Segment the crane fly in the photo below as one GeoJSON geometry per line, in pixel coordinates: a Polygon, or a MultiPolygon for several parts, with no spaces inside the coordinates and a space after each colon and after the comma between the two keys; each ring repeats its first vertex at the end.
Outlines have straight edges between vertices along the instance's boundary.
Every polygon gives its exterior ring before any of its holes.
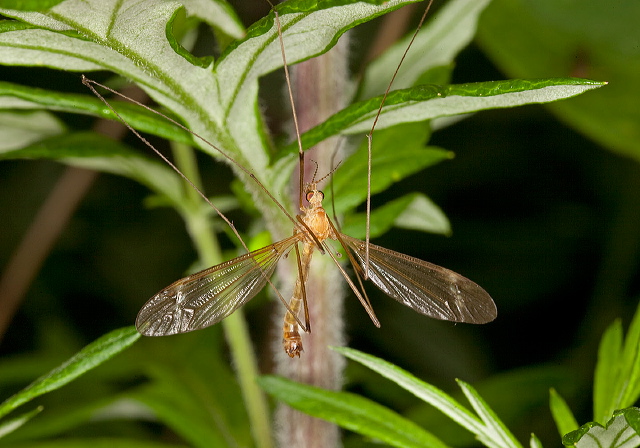
{"type": "MultiPolygon", "coordinates": [[[[295,248],[298,259],[299,273],[283,324],[283,343],[285,352],[291,357],[298,356],[303,351],[298,314],[305,305],[306,296],[304,287],[312,256],[318,245],[333,257],[332,249],[325,240],[337,240],[343,245],[360,284],[366,264],[366,243],[338,231],[322,206],[323,195],[314,181],[306,186],[306,199],[310,203],[301,210],[300,220],[303,225],[297,228],[291,237],[176,281],[151,298],[140,311],[135,325],[144,336],[162,336],[198,330],[217,323],[245,304],[263,288],[280,258],[295,248]],[[298,250],[298,244],[302,244],[301,255],[298,250]]],[[[496,307],[488,293],[474,282],[452,271],[407,255],[369,243],[368,279],[387,295],[418,312],[427,316],[443,320],[480,324],[492,321],[496,316],[496,307]]],[[[359,288],[346,276],[352,289],[358,297],[376,326],[380,326],[364,290],[359,288]]],[[[311,331],[307,317],[304,330],[311,331]]]]}
{"type": "MultiPolygon", "coordinates": [[[[137,315],[136,326],[140,333],[147,336],[165,336],[202,329],[221,321],[250,300],[269,283],[286,307],[283,325],[283,350],[291,357],[300,356],[303,346],[300,331],[311,332],[305,286],[313,254],[317,250],[330,256],[375,325],[381,327],[363,287],[363,280],[369,280],[387,295],[423,315],[442,320],[480,324],[492,321],[497,315],[496,306],[487,292],[477,284],[457,273],[422,260],[369,243],[369,229],[367,212],[367,240],[362,241],[340,232],[322,206],[324,195],[317,185],[325,179],[316,180],[316,173],[310,183],[303,184],[304,158],[290,84],[278,15],[275,11],[284,66],[299,146],[300,170],[300,211],[295,220],[254,175],[215,146],[170,118],[166,118],[201,139],[243,170],[269,195],[294,224],[293,234],[282,240],[183,278],[164,288],[145,303],[137,315]],[[279,260],[293,251],[296,257],[298,273],[291,300],[287,302],[269,280],[279,260]],[[352,280],[338,261],[334,248],[328,244],[328,240],[338,241],[353,268],[356,283],[352,280]]],[[[119,116],[91,84],[107,87],[83,77],[83,82],[119,116]]],[[[213,206],[199,189],[163,156],[159,155],[213,206]]],[[[371,153],[371,137],[382,108],[381,104],[369,135],[369,157],[371,153]]],[[[154,151],[159,152],[125,122],[124,123],[154,151]]],[[[369,213],[370,185],[366,206],[369,213]]],[[[216,209],[238,235],[232,224],[216,209]]],[[[391,82],[382,101],[390,90],[391,82]]],[[[418,29],[426,15],[425,11],[418,29]]],[[[108,88],[114,94],[122,95],[108,88]]]]}

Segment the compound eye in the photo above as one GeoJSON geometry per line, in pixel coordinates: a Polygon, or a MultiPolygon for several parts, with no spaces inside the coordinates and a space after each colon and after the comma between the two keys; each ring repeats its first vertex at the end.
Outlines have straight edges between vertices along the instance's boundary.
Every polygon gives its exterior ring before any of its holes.
{"type": "Polygon", "coordinates": [[[324,198],[324,195],[322,191],[316,190],[311,190],[306,193],[306,198],[309,203],[314,197],[315,199],[316,200],[320,200],[321,202],[324,198]]]}

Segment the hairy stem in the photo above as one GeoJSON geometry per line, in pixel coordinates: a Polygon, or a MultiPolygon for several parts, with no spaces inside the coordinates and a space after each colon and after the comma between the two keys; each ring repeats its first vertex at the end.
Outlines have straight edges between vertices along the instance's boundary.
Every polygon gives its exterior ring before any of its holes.
{"type": "MultiPolygon", "coordinates": [[[[279,333],[282,323],[278,315],[278,337],[274,348],[276,355],[276,369],[278,373],[296,381],[328,389],[336,390],[341,388],[344,359],[328,348],[332,345],[344,345],[343,303],[344,289],[342,277],[329,256],[322,257],[317,252],[312,263],[306,287],[312,333],[302,335],[305,350],[300,358],[291,359],[284,354],[279,333]]],[[[291,69],[294,96],[301,133],[319,123],[344,106],[347,74],[347,39],[344,35],[337,46],[324,55],[297,65],[291,69]]],[[[340,447],[340,436],[338,428],[332,424],[303,414],[281,404],[276,413],[277,440],[279,446],[302,446],[310,448],[340,447]]],[[[309,160],[316,161],[318,168],[318,177],[323,177],[331,171],[332,156],[337,146],[337,139],[331,139],[306,153],[305,180],[310,181],[317,166],[309,160]]],[[[293,203],[298,204],[298,175],[296,171],[292,180],[293,203]]],[[[298,273],[289,267],[285,283],[292,283],[298,273]]]]}

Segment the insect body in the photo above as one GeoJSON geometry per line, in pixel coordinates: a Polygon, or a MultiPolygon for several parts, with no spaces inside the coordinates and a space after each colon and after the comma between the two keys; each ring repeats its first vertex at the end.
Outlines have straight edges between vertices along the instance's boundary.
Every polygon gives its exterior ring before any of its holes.
{"type": "MultiPolygon", "coordinates": [[[[480,324],[495,319],[497,312],[495,304],[486,291],[470,280],[454,272],[421,260],[371,244],[351,237],[340,232],[328,217],[322,205],[324,195],[317,187],[315,178],[303,187],[304,159],[293,99],[291,103],[299,147],[300,167],[300,197],[306,198],[308,205],[299,204],[301,213],[294,220],[258,180],[256,176],[219,150],[226,157],[253,178],[294,224],[293,236],[179,280],[154,295],[141,309],[136,320],[136,327],[145,336],[161,336],[182,333],[204,328],[219,322],[249,301],[269,282],[287,309],[283,326],[284,351],[291,357],[299,356],[303,349],[300,331],[311,332],[305,288],[313,253],[317,250],[330,256],[376,326],[380,326],[363,286],[363,280],[368,279],[387,295],[418,312],[437,319],[480,324]],[[291,299],[287,302],[271,283],[270,278],[279,259],[288,254],[295,249],[298,274],[291,299]],[[335,240],[341,245],[353,267],[356,282],[352,281],[340,264],[327,240],[335,240]],[[304,310],[303,321],[299,315],[304,310]]],[[[292,100],[291,89],[278,16],[275,12],[289,94],[292,100]]],[[[371,137],[386,97],[386,92],[368,138],[371,146],[371,137]]]]}
{"type": "Polygon", "coordinates": [[[437,319],[480,324],[493,320],[497,314],[495,304],[487,292],[474,282],[454,272],[416,258],[374,245],[369,243],[369,263],[366,262],[366,243],[337,231],[322,206],[323,194],[313,182],[306,187],[306,197],[309,205],[301,209],[300,224],[292,236],[273,244],[181,279],[156,294],[141,308],[136,320],[136,326],[141,333],[148,336],[163,336],[201,329],[219,322],[252,298],[265,286],[279,259],[295,247],[298,257],[298,276],[284,320],[283,331],[284,350],[290,357],[299,356],[303,350],[302,339],[299,330],[310,331],[306,299],[305,284],[313,253],[317,248],[334,256],[326,240],[337,240],[343,245],[354,268],[360,289],[347,277],[345,271],[339,267],[352,289],[363,305],[376,326],[380,326],[362,286],[363,271],[368,264],[368,278],[387,295],[420,313],[437,319]],[[303,308],[305,312],[304,326],[298,315],[303,308]],[[298,244],[302,244],[302,254],[299,253],[298,244]]]}

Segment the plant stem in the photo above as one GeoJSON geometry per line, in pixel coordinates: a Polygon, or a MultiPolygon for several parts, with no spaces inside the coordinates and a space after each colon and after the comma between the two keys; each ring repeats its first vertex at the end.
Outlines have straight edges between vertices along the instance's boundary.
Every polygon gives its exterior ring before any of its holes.
{"type": "MultiPolygon", "coordinates": [[[[249,418],[250,426],[256,447],[263,448],[269,448],[273,447],[270,426],[269,410],[264,394],[257,384],[256,379],[259,375],[255,354],[250,340],[250,336],[242,310],[236,310],[233,314],[222,321],[223,328],[228,342],[249,418]]],[[[183,215],[189,233],[198,252],[200,261],[205,266],[215,265],[223,261],[221,251],[216,238],[212,234],[207,211],[203,211],[202,200],[196,191],[189,187],[185,191],[185,196],[190,206],[185,207],[183,215]]],[[[176,164],[186,176],[200,188],[201,183],[194,152],[190,147],[177,143],[172,143],[176,164]]]]}
{"type": "MultiPolygon", "coordinates": [[[[303,336],[304,352],[300,358],[290,359],[283,352],[280,335],[282,321],[278,321],[278,338],[274,346],[276,357],[276,369],[278,373],[296,381],[336,391],[342,387],[343,358],[336,353],[329,350],[329,345],[344,345],[343,310],[344,284],[339,272],[328,256],[315,255],[306,285],[306,291],[312,332],[303,336]]],[[[337,46],[324,55],[296,65],[292,71],[293,90],[300,127],[302,132],[319,123],[344,106],[347,74],[347,41],[344,35],[337,46]]],[[[340,447],[340,433],[336,426],[328,422],[310,417],[281,404],[276,415],[277,438],[279,446],[303,446],[309,448],[340,447]]],[[[316,161],[318,168],[318,176],[322,177],[332,170],[331,159],[337,145],[335,138],[306,152],[306,160],[316,161]]],[[[293,201],[298,204],[298,175],[296,171],[292,181],[293,201]]],[[[282,280],[286,284],[294,280],[298,272],[294,269],[289,269],[282,280]]],[[[316,168],[313,163],[306,163],[305,179],[310,181],[316,168]]]]}

